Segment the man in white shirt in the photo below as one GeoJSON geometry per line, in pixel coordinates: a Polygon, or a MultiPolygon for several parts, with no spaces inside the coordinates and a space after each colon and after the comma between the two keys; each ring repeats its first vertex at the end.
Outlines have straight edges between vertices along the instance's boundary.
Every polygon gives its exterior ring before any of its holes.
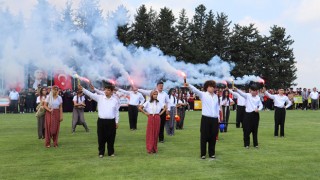
{"type": "MultiPolygon", "coordinates": [[[[243,126],[243,120],[245,116],[245,100],[246,102],[245,98],[242,97],[239,93],[231,91],[232,90],[229,90],[232,95],[237,98],[237,103],[236,120],[236,128],[240,128],[240,125],[242,129],[243,126]]],[[[241,90],[245,92],[245,88],[243,87],[241,90]]]]}
{"type": "Polygon", "coordinates": [[[13,90],[9,93],[10,105],[10,111],[16,113],[18,113],[18,107],[19,93],[15,90],[17,89],[11,89],[13,90]]]}
{"type": "Polygon", "coordinates": [[[105,85],[104,95],[93,93],[85,89],[80,85],[78,85],[78,88],[80,92],[82,90],[85,95],[89,96],[89,97],[97,102],[98,116],[97,126],[99,157],[103,158],[105,154],[105,145],[107,142],[108,156],[114,156],[114,145],[116,134],[116,129],[118,128],[119,116],[119,110],[120,104],[119,99],[114,96],[113,95],[114,86],[110,85],[105,85]]]}
{"type": "MultiPolygon", "coordinates": [[[[169,98],[167,93],[163,91],[164,82],[160,81],[157,83],[156,90],[157,92],[158,90],[158,94],[157,98],[159,102],[165,105],[168,105],[169,101],[169,98]]],[[[159,137],[159,141],[160,143],[164,143],[164,130],[166,119],[166,115],[168,112],[167,110],[167,113],[163,113],[160,117],[161,119],[160,128],[159,137]]],[[[151,90],[138,89],[138,93],[139,92],[146,96],[150,96],[150,93],[153,91],[151,90]]]]}
{"type": "Polygon", "coordinates": [[[128,112],[129,122],[130,130],[137,130],[137,126],[138,110],[138,105],[143,105],[143,104],[145,101],[145,99],[141,93],[139,93],[137,88],[133,87],[132,86],[132,91],[127,91],[119,88],[118,91],[125,94],[129,95],[130,98],[128,108],[128,112]]]}
{"type": "Polygon", "coordinates": [[[319,94],[316,90],[316,87],[314,87],[312,92],[311,92],[309,96],[311,99],[311,109],[315,110],[318,109],[319,94]]]}
{"type": "Polygon", "coordinates": [[[250,145],[250,135],[252,132],[253,139],[253,143],[255,148],[258,148],[258,129],[260,117],[259,118],[259,113],[263,108],[263,106],[260,98],[258,95],[258,89],[257,85],[254,84],[250,86],[250,93],[245,93],[240,90],[239,91],[236,87],[235,89],[240,95],[246,99],[245,108],[246,113],[243,124],[244,140],[244,147],[248,149],[250,145]]]}
{"type": "Polygon", "coordinates": [[[201,156],[200,154],[201,159],[205,159],[206,157],[206,145],[208,142],[208,152],[209,156],[211,159],[215,159],[215,153],[216,137],[218,133],[219,125],[219,112],[220,108],[219,99],[217,95],[214,92],[216,86],[216,82],[211,80],[204,82],[204,91],[201,91],[189,84],[185,83],[184,86],[189,88],[191,90],[197,95],[198,95],[200,99],[202,102],[202,113],[200,131],[200,142],[201,156]]]}
{"type": "Polygon", "coordinates": [[[292,103],[287,96],[284,95],[284,89],[281,88],[277,90],[279,94],[275,95],[270,94],[267,90],[266,92],[266,88],[264,86],[263,91],[270,99],[273,99],[274,103],[275,112],[274,119],[275,125],[274,132],[274,136],[277,137],[278,137],[279,127],[280,124],[280,137],[284,137],[284,128],[286,112],[286,109],[292,105],[292,103]]]}

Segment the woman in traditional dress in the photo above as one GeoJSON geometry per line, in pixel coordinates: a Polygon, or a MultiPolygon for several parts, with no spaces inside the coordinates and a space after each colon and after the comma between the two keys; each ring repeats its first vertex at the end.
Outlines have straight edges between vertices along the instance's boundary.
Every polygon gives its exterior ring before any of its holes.
{"type": "Polygon", "coordinates": [[[85,97],[82,90],[78,90],[76,95],[74,96],[73,101],[74,106],[73,110],[72,119],[72,133],[75,133],[76,126],[79,125],[83,125],[84,129],[85,127],[86,132],[89,132],[89,129],[86,122],[84,118],[84,109],[86,105],[85,104],[85,97]]]}
{"type": "MultiPolygon", "coordinates": [[[[38,138],[40,139],[44,139],[45,137],[45,115],[44,115],[40,117],[37,117],[38,123],[38,138]]],[[[37,106],[38,108],[39,104],[44,107],[45,101],[47,96],[47,92],[46,88],[43,87],[41,88],[40,89],[39,95],[36,100],[37,106]]]]}
{"type": "Polygon", "coordinates": [[[146,130],[146,146],[147,152],[150,154],[159,152],[157,146],[159,133],[160,129],[160,116],[166,111],[166,107],[165,105],[160,103],[157,99],[158,93],[157,91],[152,91],[150,95],[150,101],[146,101],[142,106],[139,106],[139,110],[145,114],[148,118],[148,122],[146,130]]]}
{"type": "Polygon", "coordinates": [[[53,86],[51,91],[47,98],[46,97],[44,108],[45,106],[46,111],[45,118],[45,147],[50,148],[51,139],[53,139],[54,147],[58,147],[58,138],[60,126],[60,122],[63,120],[62,101],[63,103],[61,96],[58,95],[58,90],[59,90],[58,86],[53,86]]]}

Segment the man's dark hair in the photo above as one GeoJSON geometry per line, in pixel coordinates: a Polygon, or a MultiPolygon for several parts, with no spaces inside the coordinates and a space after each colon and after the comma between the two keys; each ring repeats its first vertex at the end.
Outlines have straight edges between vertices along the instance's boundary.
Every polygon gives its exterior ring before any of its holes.
{"type": "Polygon", "coordinates": [[[250,89],[253,91],[255,91],[259,89],[257,85],[258,84],[251,84],[250,89]]]}
{"type": "Polygon", "coordinates": [[[114,86],[110,84],[106,84],[105,87],[105,89],[109,89],[109,90],[113,91],[115,87],[114,86]]]}
{"type": "Polygon", "coordinates": [[[163,81],[158,81],[157,84],[158,86],[160,84],[164,84],[163,81]]]}
{"type": "Polygon", "coordinates": [[[213,80],[209,80],[205,82],[204,85],[204,91],[208,91],[207,90],[208,87],[212,87],[215,88],[216,86],[216,82],[213,80]]]}

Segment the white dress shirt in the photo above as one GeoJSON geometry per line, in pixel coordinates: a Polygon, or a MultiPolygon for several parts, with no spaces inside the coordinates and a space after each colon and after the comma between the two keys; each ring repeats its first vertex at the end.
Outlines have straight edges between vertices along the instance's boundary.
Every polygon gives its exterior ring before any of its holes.
{"type": "Polygon", "coordinates": [[[162,103],[154,101],[151,103],[150,101],[146,101],[143,105],[145,111],[150,114],[152,115],[153,114],[159,114],[164,107],[164,105],[162,103]]]}
{"type": "Polygon", "coordinates": [[[275,95],[270,94],[269,92],[265,91],[265,93],[269,98],[274,100],[274,106],[278,107],[279,108],[287,108],[291,106],[292,104],[292,103],[287,96],[284,95],[280,96],[279,94],[275,95]],[[287,103],[286,107],[285,104],[285,103],[287,103]]]}
{"type": "Polygon", "coordinates": [[[208,92],[203,92],[194,87],[193,85],[189,84],[189,88],[196,94],[197,94],[202,102],[202,115],[213,118],[219,118],[219,112],[220,108],[218,96],[215,93],[211,94],[208,92]]]}
{"type": "Polygon", "coordinates": [[[310,98],[315,100],[319,98],[319,93],[314,91],[313,90],[310,94],[310,98]]]}
{"type": "Polygon", "coordinates": [[[118,91],[128,95],[130,96],[129,105],[131,105],[136,106],[140,104],[141,106],[145,101],[145,99],[141,93],[137,92],[136,93],[133,91],[126,91],[122,89],[118,89],[118,91]]]}
{"type": "Polygon", "coordinates": [[[225,106],[229,106],[231,105],[229,104],[234,102],[231,98],[227,98],[223,100],[222,101],[222,97],[220,97],[220,105],[225,106]]]}
{"type": "MultiPolygon", "coordinates": [[[[98,94],[98,90],[97,92],[96,90],[97,94],[91,92],[83,88],[83,93],[91,98],[97,102],[98,116],[99,118],[104,119],[114,119],[114,117],[117,124],[119,121],[119,112],[120,104],[119,99],[114,96],[114,95],[109,98],[104,94],[102,95],[103,94],[98,94]]],[[[99,92],[101,93],[101,91],[99,92]]]]}
{"type": "Polygon", "coordinates": [[[175,96],[171,95],[170,98],[168,95],[169,99],[168,106],[169,109],[167,110],[170,110],[170,107],[175,107],[177,105],[178,101],[178,100],[175,96]]]}
{"type": "Polygon", "coordinates": [[[16,91],[11,91],[9,94],[10,101],[11,100],[18,100],[19,98],[19,93],[16,91]]]}
{"type": "Polygon", "coordinates": [[[237,98],[237,105],[240,106],[245,106],[246,100],[245,98],[240,95],[240,94],[229,89],[229,91],[233,96],[237,98]]]}
{"type": "MultiPolygon", "coordinates": [[[[168,106],[169,100],[168,94],[165,92],[164,91],[160,92],[157,90],[158,94],[157,98],[159,102],[163,104],[168,106]]],[[[150,96],[150,93],[153,91],[151,90],[138,89],[138,91],[142,93],[143,95],[150,96]]]]}
{"type": "Polygon", "coordinates": [[[250,113],[256,111],[254,110],[258,110],[261,111],[263,107],[262,103],[259,96],[257,94],[254,98],[251,93],[245,93],[240,90],[238,90],[238,93],[243,97],[246,99],[246,105],[245,103],[246,108],[246,112],[250,113]]]}

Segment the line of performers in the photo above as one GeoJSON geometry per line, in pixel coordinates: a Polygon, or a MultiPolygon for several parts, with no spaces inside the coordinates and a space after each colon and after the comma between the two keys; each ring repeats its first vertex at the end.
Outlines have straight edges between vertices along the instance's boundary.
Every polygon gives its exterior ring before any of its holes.
{"type": "MultiPolygon", "coordinates": [[[[209,158],[215,159],[215,152],[216,138],[218,134],[219,124],[226,124],[225,131],[227,131],[230,108],[233,102],[229,97],[229,92],[237,97],[237,101],[236,128],[242,124],[243,132],[244,148],[250,148],[250,133],[253,137],[253,146],[258,149],[258,140],[259,112],[263,107],[262,103],[258,94],[259,87],[255,84],[251,85],[248,93],[235,87],[232,90],[227,88],[223,91],[222,98],[216,94],[216,82],[212,80],[208,80],[204,84],[202,92],[190,84],[184,82],[184,87],[188,88],[198,96],[202,103],[202,113],[200,129],[200,159],[206,159],[207,151],[207,143],[208,145],[208,152],[209,158]]],[[[157,142],[164,143],[164,130],[165,126],[168,135],[174,135],[174,129],[175,115],[179,112],[176,110],[186,105],[182,98],[175,98],[173,89],[169,94],[163,91],[163,82],[158,82],[155,90],[148,90],[133,88],[132,91],[118,90],[129,95],[130,99],[128,110],[130,129],[133,130],[137,129],[137,123],[138,109],[148,117],[146,136],[146,146],[147,152],[151,154],[158,152],[157,142]],[[150,100],[146,101],[142,95],[150,96],[150,100]],[[166,121],[166,114],[170,114],[170,120],[166,121]]],[[[98,117],[97,124],[99,158],[105,157],[105,146],[107,142],[108,156],[114,156],[114,145],[116,134],[116,130],[119,126],[119,110],[120,104],[119,99],[114,93],[115,87],[111,84],[105,84],[104,91],[99,90],[90,85],[91,92],[78,84],[78,92],[83,93],[92,99],[97,102],[98,117]]],[[[46,128],[45,127],[46,146],[50,148],[50,140],[53,139],[55,148],[58,144],[57,136],[59,132],[54,132],[60,128],[56,126],[54,128],[50,127],[51,122],[47,118],[50,119],[56,116],[58,120],[62,121],[62,113],[61,106],[62,100],[54,93],[52,97],[48,96],[44,102],[44,106],[46,110],[46,128]]],[[[280,125],[280,136],[284,138],[284,127],[286,110],[291,104],[283,89],[278,90],[279,94],[275,95],[271,95],[263,87],[263,92],[272,99],[274,100],[275,111],[274,122],[275,120],[274,135],[277,138],[280,125]]],[[[72,127],[73,132],[74,132],[78,117],[75,112],[72,127]]],[[[75,107],[83,106],[82,100],[76,100],[75,107]]],[[[177,124],[176,128],[183,127],[183,121],[181,126],[177,124]]],[[[88,132],[89,130],[85,123],[84,127],[88,132]]]]}

